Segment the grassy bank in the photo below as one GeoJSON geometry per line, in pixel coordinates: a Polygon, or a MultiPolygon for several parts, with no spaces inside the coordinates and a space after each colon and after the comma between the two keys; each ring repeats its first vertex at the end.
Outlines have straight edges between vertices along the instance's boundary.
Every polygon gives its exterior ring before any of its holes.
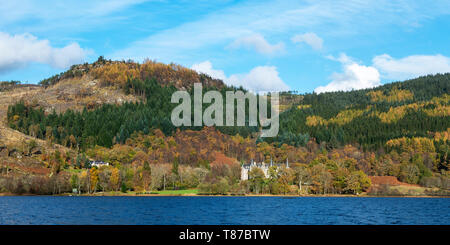
{"type": "MultiPolygon", "coordinates": [[[[441,193],[441,195],[437,194],[439,193],[432,194],[423,190],[427,188],[420,187],[416,188],[412,187],[405,191],[405,187],[392,187],[391,191],[386,193],[378,193],[378,195],[374,195],[373,193],[362,193],[358,195],[346,194],[305,194],[301,195],[291,194],[280,194],[276,195],[270,194],[254,194],[234,195],[230,194],[226,195],[210,195],[201,193],[198,189],[176,190],[149,191],[145,192],[141,192],[129,191],[125,193],[123,192],[98,192],[90,194],[83,194],[80,196],[208,196],[215,197],[213,196],[222,197],[244,196],[249,197],[431,197],[450,197],[449,193],[441,193]],[[412,188],[416,191],[411,191],[412,188]],[[399,188],[402,191],[398,191],[399,188]]],[[[68,193],[62,195],[66,196],[72,194],[68,193]]]]}
{"type": "Polygon", "coordinates": [[[150,194],[167,195],[197,195],[198,193],[198,189],[188,189],[186,190],[168,190],[158,191],[150,192],[150,194]]]}
{"type": "MultiPolygon", "coordinates": [[[[269,194],[254,194],[232,195],[233,194],[225,195],[216,195],[210,194],[210,195],[202,193],[197,189],[173,190],[165,190],[140,192],[132,191],[122,192],[118,191],[102,192],[98,192],[89,194],[85,193],[81,194],[81,196],[231,196],[266,197],[450,197],[450,191],[446,190],[440,190],[437,188],[430,188],[415,186],[390,186],[382,191],[365,193],[362,193],[358,195],[346,194],[304,194],[300,195],[292,194],[281,194],[277,195],[269,194]]],[[[18,196],[17,194],[7,193],[0,193],[0,196],[18,196]]],[[[55,196],[72,196],[75,194],[69,193],[66,193],[55,196]]],[[[20,196],[31,195],[33,194],[24,194],[20,196]]]]}
{"type": "MultiPolygon", "coordinates": [[[[83,193],[82,196],[194,196],[198,194],[198,189],[187,189],[185,190],[169,190],[153,191],[139,192],[133,191],[121,192],[117,191],[105,192],[98,192],[89,194],[83,193]]],[[[71,195],[71,193],[68,193],[64,195],[71,195]]]]}

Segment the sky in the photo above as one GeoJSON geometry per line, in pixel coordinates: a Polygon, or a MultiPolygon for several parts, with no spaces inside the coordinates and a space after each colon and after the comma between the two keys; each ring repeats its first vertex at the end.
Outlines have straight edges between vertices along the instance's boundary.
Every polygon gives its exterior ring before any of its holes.
{"type": "Polygon", "coordinates": [[[289,90],[304,93],[353,90],[373,87],[388,83],[430,74],[450,72],[450,1],[401,1],[389,0],[367,1],[362,0],[284,1],[252,1],[210,0],[184,1],[118,0],[103,1],[97,0],[68,0],[64,1],[34,0],[0,1],[0,81],[19,80],[25,82],[34,83],[65,70],[74,64],[94,61],[101,55],[108,59],[142,61],[146,58],[166,63],[176,63],[222,80],[229,85],[240,86],[256,92],[289,90]]]}

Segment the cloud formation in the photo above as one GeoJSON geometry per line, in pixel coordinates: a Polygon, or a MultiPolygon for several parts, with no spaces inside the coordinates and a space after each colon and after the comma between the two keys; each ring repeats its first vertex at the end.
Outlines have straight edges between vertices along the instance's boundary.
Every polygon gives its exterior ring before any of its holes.
{"type": "Polygon", "coordinates": [[[8,33],[0,32],[0,73],[9,71],[23,67],[34,62],[50,65],[55,68],[66,68],[76,63],[81,63],[84,59],[88,52],[80,47],[77,43],[72,43],[62,48],[56,48],[51,46],[48,40],[38,40],[38,38],[30,34],[9,35],[8,33]]]}
{"type": "Polygon", "coordinates": [[[298,34],[292,37],[291,40],[294,43],[301,43],[303,42],[310,46],[315,50],[321,50],[323,47],[323,39],[318,36],[314,33],[306,33],[302,34],[298,34]]]}
{"type": "Polygon", "coordinates": [[[237,87],[241,86],[244,88],[257,93],[266,92],[285,91],[289,90],[289,86],[286,85],[279,76],[278,72],[275,66],[258,66],[254,68],[247,73],[241,74],[234,74],[228,77],[225,74],[222,70],[218,70],[214,69],[210,61],[205,61],[200,63],[192,65],[191,69],[195,70],[200,73],[204,73],[214,78],[221,79],[228,85],[237,87]]]}
{"type": "Polygon", "coordinates": [[[228,84],[235,86],[241,86],[255,92],[263,92],[286,91],[290,88],[280,79],[276,66],[257,66],[248,73],[244,74],[238,74],[232,75],[228,80],[228,84]]]}
{"type": "Polygon", "coordinates": [[[380,80],[380,74],[376,68],[369,66],[360,65],[353,60],[345,54],[342,54],[337,58],[330,56],[327,57],[333,60],[339,61],[342,65],[343,73],[333,73],[331,77],[332,81],[325,86],[320,86],[315,89],[314,92],[319,93],[337,91],[348,91],[369,88],[375,87],[381,85],[380,80]]]}
{"type": "Polygon", "coordinates": [[[361,65],[356,62],[350,57],[343,53],[339,57],[327,56],[328,59],[340,62],[343,68],[343,73],[332,73],[332,80],[328,85],[317,87],[314,92],[318,93],[336,91],[345,91],[369,88],[381,85],[380,80],[381,77],[393,80],[403,80],[415,78],[421,76],[450,72],[450,58],[439,54],[435,55],[413,55],[396,59],[387,54],[375,56],[372,60],[372,66],[367,66],[361,65]]]}
{"type": "Polygon", "coordinates": [[[191,68],[192,69],[200,73],[203,73],[208,75],[212,77],[213,78],[220,79],[224,81],[228,79],[227,78],[223,70],[217,70],[213,69],[212,64],[210,61],[205,61],[200,63],[192,65],[191,68]]]}
{"type": "Polygon", "coordinates": [[[250,35],[239,38],[229,45],[229,48],[236,49],[243,47],[245,48],[252,49],[256,50],[259,53],[267,55],[276,54],[274,53],[282,52],[284,49],[284,44],[281,42],[272,45],[260,34],[254,34],[250,35]]]}
{"type": "Polygon", "coordinates": [[[413,55],[402,58],[396,59],[387,54],[383,54],[374,57],[372,61],[374,67],[378,69],[381,73],[383,77],[390,79],[401,80],[409,79],[425,75],[450,72],[450,58],[439,54],[435,55],[413,55]]]}

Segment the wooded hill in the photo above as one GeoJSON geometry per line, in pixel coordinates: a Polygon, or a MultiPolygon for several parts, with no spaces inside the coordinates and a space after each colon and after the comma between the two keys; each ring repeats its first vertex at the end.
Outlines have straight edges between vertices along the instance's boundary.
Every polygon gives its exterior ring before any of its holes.
{"type": "MultiPolygon", "coordinates": [[[[295,146],[304,146],[311,137],[319,144],[324,144],[328,149],[341,147],[347,144],[356,144],[364,149],[377,150],[384,147],[388,140],[404,137],[432,137],[433,132],[446,131],[450,126],[450,94],[450,73],[441,75],[428,76],[402,82],[397,82],[370,89],[347,92],[334,92],[330,93],[297,95],[290,93],[282,93],[282,98],[290,98],[294,96],[299,99],[286,100],[282,107],[288,108],[280,116],[280,132],[278,137],[263,139],[269,143],[276,143],[280,146],[284,143],[295,146]],[[297,102],[292,105],[291,101],[297,102]]],[[[219,89],[223,94],[227,90],[233,90],[237,88],[228,87],[220,81],[179,66],[162,64],[149,61],[143,64],[107,61],[100,58],[96,63],[77,66],[57,77],[44,80],[41,84],[54,84],[71,74],[91,73],[105,86],[118,86],[127,94],[140,95],[141,103],[126,103],[119,105],[106,104],[92,110],[85,109],[81,112],[69,110],[62,114],[54,112],[49,114],[40,109],[20,103],[9,108],[8,120],[12,128],[39,138],[52,137],[54,141],[63,145],[85,149],[97,145],[109,147],[116,143],[123,143],[134,132],[142,132],[146,134],[155,129],[160,129],[165,135],[171,135],[175,129],[170,121],[170,114],[175,105],[170,103],[172,93],[181,87],[190,91],[189,83],[200,82],[206,85],[204,90],[219,89]]],[[[258,127],[218,127],[225,134],[257,137],[258,127]]],[[[200,130],[202,127],[189,127],[189,129],[200,130]]]]}
{"type": "Polygon", "coordinates": [[[307,135],[313,138],[319,143],[323,143],[329,148],[335,148],[350,144],[356,144],[366,149],[376,150],[382,148],[388,140],[403,137],[432,137],[433,132],[446,131],[450,126],[450,74],[441,74],[437,75],[421,77],[406,81],[387,84],[376,88],[346,92],[336,92],[317,94],[305,94],[302,101],[280,115],[280,132],[279,137],[269,140],[269,142],[287,143],[297,145],[303,143],[295,141],[299,135],[307,135]]]}
{"type": "Polygon", "coordinates": [[[41,159],[56,173],[65,169],[86,169],[86,155],[92,159],[108,161],[120,172],[120,182],[129,190],[146,189],[150,184],[143,184],[139,174],[161,164],[172,165],[173,186],[183,187],[177,164],[194,169],[199,168],[209,169],[207,175],[190,187],[198,187],[201,182],[205,190],[212,192],[213,186],[234,186],[236,192],[263,192],[270,193],[291,192],[289,186],[310,183],[309,193],[356,193],[366,190],[370,186],[365,175],[395,176],[404,182],[442,188],[450,188],[449,170],[450,98],[450,74],[440,74],[387,84],[376,88],[347,92],[312,94],[281,93],[280,134],[274,138],[258,138],[259,127],[219,127],[215,128],[189,127],[174,128],[170,120],[170,114],[175,105],[170,103],[171,94],[179,89],[187,90],[192,94],[192,83],[201,82],[205,91],[214,90],[224,91],[237,89],[226,85],[221,81],[174,64],[167,65],[151,61],[140,64],[129,61],[108,61],[101,58],[92,64],[77,65],[65,72],[41,82],[44,94],[63,83],[70,86],[70,81],[86,81],[102,88],[114,89],[124,95],[124,103],[75,103],[85,97],[84,93],[75,95],[67,108],[60,111],[42,107],[46,101],[35,103],[25,99],[9,106],[7,113],[8,126],[25,134],[70,148],[78,154],[47,155],[41,159]],[[215,167],[210,164],[216,161],[216,153],[222,153],[238,162],[247,162],[251,160],[285,162],[288,158],[293,167],[271,178],[270,183],[264,187],[264,177],[257,174],[260,182],[240,183],[236,167],[215,167]]]}

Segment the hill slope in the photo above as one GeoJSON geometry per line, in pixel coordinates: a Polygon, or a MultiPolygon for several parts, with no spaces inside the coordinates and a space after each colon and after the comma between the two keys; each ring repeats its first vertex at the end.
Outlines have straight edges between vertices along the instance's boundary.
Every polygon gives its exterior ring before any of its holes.
{"type": "Polygon", "coordinates": [[[330,147],[338,147],[347,144],[358,144],[366,148],[376,149],[382,147],[388,140],[403,137],[430,137],[432,132],[446,131],[450,126],[450,74],[441,74],[443,75],[428,76],[402,82],[392,83],[375,88],[348,92],[338,92],[318,94],[306,94],[300,103],[280,115],[280,122],[281,126],[280,137],[271,140],[292,144],[289,139],[296,135],[307,134],[316,139],[318,143],[323,143],[330,147]]]}
{"type": "Polygon", "coordinates": [[[173,127],[169,116],[174,106],[169,102],[173,92],[180,89],[190,91],[193,83],[201,82],[206,90],[217,89],[223,93],[237,88],[228,87],[221,81],[173,64],[167,65],[149,61],[143,63],[108,61],[100,59],[92,64],[77,65],[62,74],[43,80],[40,86],[19,85],[1,86],[0,97],[0,161],[0,178],[11,184],[8,190],[17,187],[17,180],[10,176],[28,176],[24,183],[43,181],[32,176],[42,174],[46,183],[50,183],[46,191],[34,190],[39,193],[54,193],[54,186],[63,182],[63,189],[70,190],[69,177],[82,178],[86,181],[96,174],[104,182],[90,186],[85,183],[82,191],[89,192],[98,187],[117,190],[120,185],[126,189],[141,190],[147,188],[163,188],[162,176],[168,175],[173,187],[202,187],[204,191],[214,193],[214,188],[229,185],[233,193],[259,192],[263,187],[254,182],[239,182],[240,167],[234,162],[270,162],[283,163],[289,161],[291,169],[280,169],[265,191],[272,193],[359,193],[371,186],[368,176],[392,176],[408,183],[446,189],[450,188],[449,157],[450,114],[449,107],[450,74],[428,76],[359,91],[299,95],[287,92],[281,94],[282,113],[280,117],[280,134],[274,138],[257,138],[259,127],[173,127]],[[113,166],[97,170],[89,169],[88,158],[110,162],[113,166]],[[118,176],[117,183],[111,184],[113,170],[118,176]],[[151,168],[153,182],[144,179],[151,168]],[[227,157],[232,160],[229,165],[220,163],[227,157]],[[302,183],[309,185],[302,189],[302,183]]]}

